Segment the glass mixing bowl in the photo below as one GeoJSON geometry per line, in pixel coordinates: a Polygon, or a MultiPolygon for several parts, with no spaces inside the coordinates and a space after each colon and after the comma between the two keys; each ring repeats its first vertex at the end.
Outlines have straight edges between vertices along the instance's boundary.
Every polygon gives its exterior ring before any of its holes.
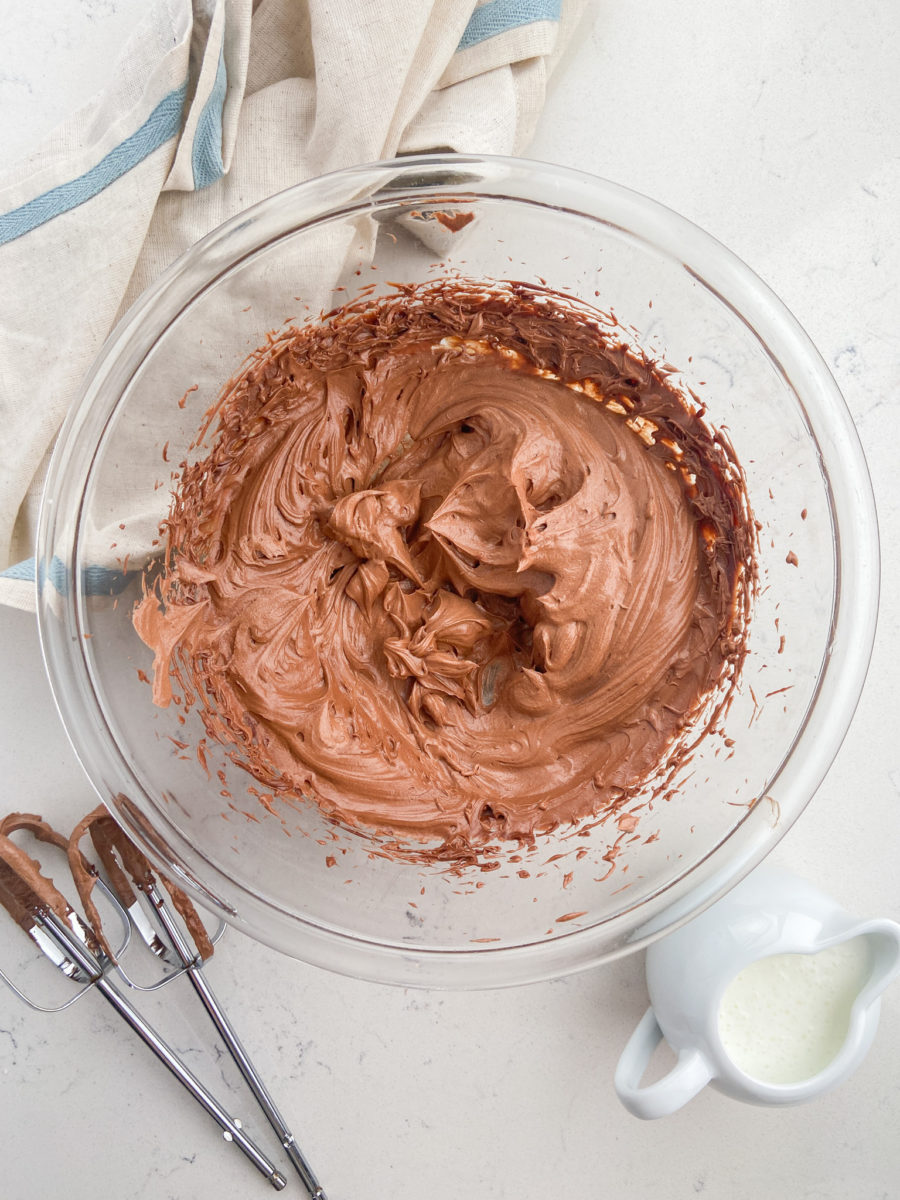
{"type": "Polygon", "coordinates": [[[811,799],[846,731],[863,685],[875,628],[878,582],[877,526],[867,471],[852,421],[822,360],[786,309],[736,257],[688,221],[623,187],[559,167],[512,159],[430,155],[350,169],[289,189],[228,221],[185,254],[136,302],[109,338],[59,439],[48,475],[39,531],[39,623],[52,688],[72,742],[97,792],[152,860],[197,899],[246,932],[299,958],[349,974],[406,985],[479,986],[519,983],[579,969],[637,948],[692,915],[738,881],[772,848],[811,799]],[[559,830],[516,862],[458,873],[375,856],[366,840],[331,826],[311,803],[261,805],[250,778],[208,743],[205,764],[195,751],[203,732],[193,711],[154,708],[147,683],[152,656],[132,629],[131,610],[161,548],[152,544],[169,505],[172,465],[205,453],[194,444],[204,415],[244,358],[289,318],[300,323],[353,297],[366,285],[388,293],[391,281],[418,282],[449,271],[476,278],[538,281],[611,312],[645,351],[678,367],[677,379],[706,403],[710,422],[727,429],[744,467],[760,534],[760,583],[742,682],[721,738],[704,738],[675,797],[645,805],[635,829],[615,816],[589,830],[559,830]]]}

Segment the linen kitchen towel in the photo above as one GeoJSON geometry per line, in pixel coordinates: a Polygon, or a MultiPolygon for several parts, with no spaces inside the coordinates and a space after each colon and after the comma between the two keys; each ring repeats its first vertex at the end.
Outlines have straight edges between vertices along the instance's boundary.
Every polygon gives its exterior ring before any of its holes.
{"type": "Polygon", "coordinates": [[[118,318],[141,291],[193,243],[233,214],[292,184],[344,166],[428,150],[516,154],[527,146],[543,104],[547,81],[582,13],[584,0],[264,0],[152,0],[104,89],[24,160],[0,173],[0,467],[0,603],[33,610],[35,599],[34,535],[41,488],[55,437],[96,354],[118,318]]]}

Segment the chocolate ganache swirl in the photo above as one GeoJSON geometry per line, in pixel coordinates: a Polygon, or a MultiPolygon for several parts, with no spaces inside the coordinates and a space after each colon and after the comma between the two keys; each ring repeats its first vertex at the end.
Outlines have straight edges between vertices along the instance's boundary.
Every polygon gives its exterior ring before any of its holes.
{"type": "Polygon", "coordinates": [[[135,628],[154,652],[154,700],[167,705],[174,675],[190,704],[199,700],[208,731],[272,793],[310,796],[337,820],[466,857],[497,838],[523,839],[620,804],[660,771],[734,685],[743,654],[753,586],[755,533],[740,468],[728,442],[669,380],[669,372],[623,345],[612,322],[548,291],[512,283],[489,285],[454,279],[352,303],[321,322],[273,336],[224,390],[214,447],[203,461],[183,467],[166,527],[166,567],[135,612],[135,628]]]}

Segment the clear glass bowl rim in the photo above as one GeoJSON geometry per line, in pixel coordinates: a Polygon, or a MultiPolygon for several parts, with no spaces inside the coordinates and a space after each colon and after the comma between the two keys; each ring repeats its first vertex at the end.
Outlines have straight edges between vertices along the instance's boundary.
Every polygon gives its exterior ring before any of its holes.
{"type": "Polygon", "coordinates": [[[519,984],[575,971],[632,952],[694,916],[737,883],[773,848],[811,800],[841,745],[861,694],[874,640],[879,592],[879,547],[874,497],[858,435],[834,379],[806,333],[780,300],[739,258],[703,230],[659,203],[614,182],[556,165],[507,157],[440,154],[406,157],[347,169],[295,185],[234,216],[189,249],[140,296],[106,340],[58,437],[44,488],[37,535],[37,611],[42,650],[54,698],[73,747],[98,795],[147,855],[199,901],[256,938],[314,964],[358,977],[410,986],[480,987],[519,984]],[[119,793],[142,793],[125,755],[109,735],[87,670],[79,589],[70,587],[61,601],[51,582],[53,558],[61,559],[73,580],[78,536],[60,544],[67,515],[80,510],[83,488],[99,439],[125,388],[111,386],[111,376],[132,378],[149,350],[183,309],[237,263],[276,239],[313,223],[377,207],[379,194],[391,183],[390,200],[399,199],[398,178],[418,204],[482,196],[534,202],[622,229],[678,262],[744,322],[801,401],[817,445],[831,502],[836,575],[830,645],[807,716],[775,777],[787,797],[774,828],[758,803],[718,846],[676,880],[610,920],[539,942],[510,946],[446,949],[372,941],[275,907],[220,870],[154,808],[154,840],[115,799],[119,793]],[[441,176],[466,170],[491,181],[443,182],[441,176]],[[202,880],[189,864],[203,860],[202,880]]]}

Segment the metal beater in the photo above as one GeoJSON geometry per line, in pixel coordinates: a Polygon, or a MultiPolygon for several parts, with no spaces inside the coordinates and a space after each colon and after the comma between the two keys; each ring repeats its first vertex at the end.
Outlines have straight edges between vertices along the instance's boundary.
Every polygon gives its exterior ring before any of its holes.
{"type": "MultiPolygon", "coordinates": [[[[202,972],[202,958],[190,948],[144,857],[116,826],[114,840],[103,847],[102,857],[113,887],[109,887],[71,839],[64,838],[39,817],[28,814],[12,814],[0,823],[0,903],[57,969],[82,988],[61,1005],[43,1006],[24,993],[1,969],[0,977],[25,1004],[39,1012],[61,1011],[92,990],[101,994],[220,1126],[225,1139],[237,1145],[277,1191],[286,1187],[286,1180],[276,1166],[175,1053],[114,982],[115,975],[131,990],[154,991],[186,973],[312,1200],[327,1200],[324,1192],[202,972]],[[40,874],[40,864],[8,836],[18,830],[64,850],[78,871],[75,880],[84,908],[95,916],[93,924],[76,912],[52,881],[40,874]],[[174,967],[152,985],[139,985],[126,974],[119,961],[135,931],[155,956],[174,967]],[[122,943],[113,951],[99,925],[99,916],[89,894],[96,887],[122,924],[122,943]],[[131,874],[137,893],[129,886],[122,866],[131,874]],[[120,862],[113,859],[110,844],[118,851],[120,862]]],[[[225,928],[221,924],[212,941],[217,941],[225,928]]],[[[83,833],[88,821],[78,827],[83,833]]]]}

